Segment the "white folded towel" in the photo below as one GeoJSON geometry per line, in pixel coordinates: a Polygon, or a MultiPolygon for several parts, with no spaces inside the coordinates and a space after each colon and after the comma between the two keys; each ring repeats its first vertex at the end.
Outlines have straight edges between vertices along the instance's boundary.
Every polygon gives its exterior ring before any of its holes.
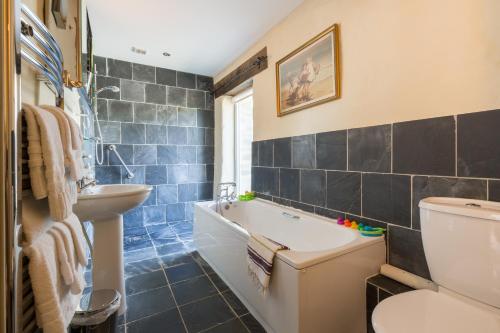
{"type": "Polygon", "coordinates": [[[61,133],[62,142],[65,158],[65,164],[70,171],[71,178],[75,181],[80,180],[83,176],[83,163],[81,147],[82,147],[82,139],[80,130],[78,126],[71,117],[63,110],[57,107],[44,105],[42,108],[52,113],[57,119],[61,133]]]}
{"type": "Polygon", "coordinates": [[[258,285],[260,290],[265,293],[269,286],[273,265],[273,261],[275,256],[278,251],[288,249],[285,245],[280,244],[261,235],[255,235],[251,234],[247,244],[247,258],[249,274],[258,285]]]}
{"type": "Polygon", "coordinates": [[[43,329],[43,333],[64,333],[69,325],[79,304],[81,293],[76,294],[71,291],[71,287],[65,284],[58,264],[57,255],[57,248],[56,241],[50,233],[45,233],[37,239],[35,243],[28,246],[23,249],[25,254],[29,257],[29,270],[34,296],[38,326],[43,329]]]}
{"type": "MultiPolygon", "coordinates": [[[[64,155],[59,127],[57,119],[48,111],[32,105],[23,104],[23,108],[27,115],[31,113],[34,117],[38,126],[41,142],[43,163],[45,171],[45,181],[51,217],[57,221],[61,221],[67,217],[72,211],[72,206],[75,200],[74,194],[70,192],[65,174],[64,159],[64,155]]],[[[30,173],[31,183],[37,187],[41,188],[44,184],[42,175],[38,172],[30,173]]],[[[33,122],[27,120],[28,126],[28,134],[30,131],[30,127],[34,126],[33,122]]],[[[30,114],[26,119],[31,118],[30,114]]]]}

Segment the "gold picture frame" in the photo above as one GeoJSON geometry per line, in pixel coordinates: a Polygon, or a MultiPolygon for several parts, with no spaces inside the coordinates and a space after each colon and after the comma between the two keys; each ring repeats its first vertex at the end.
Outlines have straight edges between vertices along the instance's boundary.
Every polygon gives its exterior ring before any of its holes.
{"type": "Polygon", "coordinates": [[[276,64],[276,90],[277,116],[279,117],[324,103],[339,99],[341,95],[340,82],[340,58],[339,25],[334,24],[320,33],[280,60],[276,64]]]}

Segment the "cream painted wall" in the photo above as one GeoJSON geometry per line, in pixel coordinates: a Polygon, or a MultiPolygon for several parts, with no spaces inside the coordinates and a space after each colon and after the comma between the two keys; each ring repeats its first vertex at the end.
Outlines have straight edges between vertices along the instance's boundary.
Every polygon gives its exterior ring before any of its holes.
{"type": "Polygon", "coordinates": [[[267,45],[270,67],[254,78],[254,140],[258,140],[379,124],[500,108],[500,0],[424,0],[412,1],[390,0],[306,0],[283,21],[266,34],[263,38],[214,79],[217,81],[263,47],[267,45]],[[333,23],[340,23],[342,75],[342,98],[338,100],[279,118],[276,115],[275,62],[333,23]]]}

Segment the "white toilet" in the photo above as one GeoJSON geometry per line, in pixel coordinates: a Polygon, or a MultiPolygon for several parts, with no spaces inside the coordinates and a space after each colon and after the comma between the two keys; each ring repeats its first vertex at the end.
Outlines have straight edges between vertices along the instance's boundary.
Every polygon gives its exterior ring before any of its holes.
{"type": "Polygon", "coordinates": [[[500,333],[500,203],[476,200],[436,197],[423,199],[419,204],[423,244],[432,280],[439,285],[439,291],[419,290],[404,293],[387,298],[376,306],[372,316],[372,322],[375,333],[500,333]]]}

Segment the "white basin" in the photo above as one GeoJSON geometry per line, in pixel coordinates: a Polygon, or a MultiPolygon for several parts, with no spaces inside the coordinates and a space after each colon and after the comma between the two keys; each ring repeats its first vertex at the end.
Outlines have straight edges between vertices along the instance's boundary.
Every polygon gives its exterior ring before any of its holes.
{"type": "Polygon", "coordinates": [[[147,185],[123,184],[116,184],[112,185],[98,185],[86,188],[78,196],[78,201],[73,208],[74,213],[83,221],[91,221],[93,225],[93,255],[92,262],[93,284],[94,290],[105,289],[115,289],[122,295],[119,314],[125,313],[126,307],[125,286],[124,273],[123,246],[123,213],[138,206],[144,202],[150,194],[152,187],[147,185]]]}

